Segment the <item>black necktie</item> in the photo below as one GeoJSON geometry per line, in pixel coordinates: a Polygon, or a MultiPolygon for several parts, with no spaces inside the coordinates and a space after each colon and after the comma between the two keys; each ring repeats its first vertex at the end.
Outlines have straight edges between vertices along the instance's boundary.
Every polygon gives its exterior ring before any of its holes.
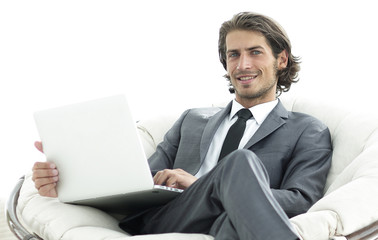
{"type": "Polygon", "coordinates": [[[253,116],[250,110],[248,109],[240,109],[236,114],[238,117],[237,121],[231,126],[228,132],[224,141],[218,161],[219,161],[224,157],[233,151],[237,149],[244,133],[246,125],[246,121],[252,117],[253,116]]]}

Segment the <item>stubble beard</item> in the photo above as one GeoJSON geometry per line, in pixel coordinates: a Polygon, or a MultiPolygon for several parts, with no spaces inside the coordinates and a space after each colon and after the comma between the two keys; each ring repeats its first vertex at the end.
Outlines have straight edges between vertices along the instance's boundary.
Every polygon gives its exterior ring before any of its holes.
{"type": "Polygon", "coordinates": [[[247,93],[239,92],[236,88],[235,90],[235,94],[236,94],[241,98],[250,100],[262,98],[268,94],[268,93],[272,91],[272,89],[276,87],[277,83],[277,81],[276,79],[273,83],[268,86],[264,87],[266,88],[259,89],[259,91],[251,93],[247,93]]]}
{"type": "MultiPolygon", "coordinates": [[[[236,89],[234,85],[233,87],[235,91],[235,95],[236,93],[240,98],[244,99],[251,100],[262,98],[266,95],[274,88],[276,88],[278,80],[277,76],[278,68],[278,64],[276,60],[273,66],[274,72],[274,78],[270,83],[269,85],[264,87],[260,89],[256,92],[248,93],[243,93],[242,91],[238,91],[237,88],[236,89]]],[[[247,88],[250,86],[246,86],[243,88],[247,88]]]]}

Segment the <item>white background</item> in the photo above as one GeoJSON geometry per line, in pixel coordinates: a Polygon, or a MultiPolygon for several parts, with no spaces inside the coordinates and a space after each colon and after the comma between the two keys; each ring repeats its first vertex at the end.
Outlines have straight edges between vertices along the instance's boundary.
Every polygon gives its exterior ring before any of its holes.
{"type": "Polygon", "coordinates": [[[231,18],[233,14],[242,11],[254,11],[273,17],[285,28],[292,42],[294,55],[302,56],[301,81],[293,86],[290,94],[299,93],[318,100],[325,99],[336,100],[353,109],[376,109],[378,39],[376,2],[370,1],[306,1],[298,0],[230,1],[180,0],[120,1],[77,1],[0,1],[0,197],[7,195],[17,179],[31,168],[35,161],[43,161],[45,157],[34,149],[33,142],[38,139],[32,114],[38,110],[123,93],[128,95],[133,112],[138,119],[171,107],[189,108],[227,100],[232,97],[227,90],[227,83],[222,76],[225,72],[218,59],[217,46],[219,28],[222,22],[231,18]]]}

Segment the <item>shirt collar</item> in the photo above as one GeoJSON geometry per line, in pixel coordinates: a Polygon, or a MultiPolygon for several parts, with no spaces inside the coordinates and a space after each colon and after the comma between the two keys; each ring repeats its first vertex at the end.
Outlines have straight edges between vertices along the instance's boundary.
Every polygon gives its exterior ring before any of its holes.
{"type": "MultiPolygon", "coordinates": [[[[252,112],[254,118],[258,124],[259,125],[261,125],[266,118],[278,103],[278,99],[275,99],[275,100],[265,103],[254,106],[248,109],[252,112]]],[[[231,111],[229,116],[229,120],[230,120],[235,117],[236,113],[241,109],[244,108],[243,106],[234,99],[232,103],[232,106],[231,111]]]]}

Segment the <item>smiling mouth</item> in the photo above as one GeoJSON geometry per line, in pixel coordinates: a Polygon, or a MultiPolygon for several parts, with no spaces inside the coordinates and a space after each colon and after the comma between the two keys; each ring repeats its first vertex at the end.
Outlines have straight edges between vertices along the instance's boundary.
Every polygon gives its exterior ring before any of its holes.
{"type": "Polygon", "coordinates": [[[256,78],[258,76],[249,76],[247,77],[241,77],[237,79],[241,81],[246,81],[251,80],[256,78]]]}
{"type": "Polygon", "coordinates": [[[243,82],[249,82],[257,78],[258,76],[258,74],[252,74],[254,75],[242,76],[236,78],[236,79],[243,82]]]}

